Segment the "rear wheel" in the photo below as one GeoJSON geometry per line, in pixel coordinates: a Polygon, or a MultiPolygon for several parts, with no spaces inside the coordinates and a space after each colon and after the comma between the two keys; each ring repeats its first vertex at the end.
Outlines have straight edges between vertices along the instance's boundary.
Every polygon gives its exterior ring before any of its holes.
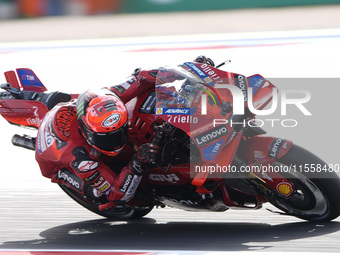
{"type": "Polygon", "coordinates": [[[145,208],[137,209],[133,209],[128,207],[116,208],[111,209],[107,211],[100,211],[98,208],[97,204],[92,201],[92,200],[87,198],[83,195],[76,191],[62,184],[59,184],[60,188],[69,196],[75,201],[82,206],[91,211],[101,216],[112,219],[125,220],[133,219],[137,219],[141,218],[149,213],[153,208],[153,206],[152,206],[145,208]]]}
{"type": "Polygon", "coordinates": [[[340,181],[339,177],[334,170],[330,169],[328,165],[318,157],[304,149],[296,145],[293,145],[290,151],[283,157],[273,164],[280,164],[287,167],[285,169],[291,169],[287,172],[282,172],[281,174],[294,185],[294,192],[289,196],[283,199],[274,199],[270,202],[275,206],[287,213],[295,216],[299,218],[311,221],[329,221],[337,218],[340,214],[340,201],[339,197],[340,191],[340,181]]]}

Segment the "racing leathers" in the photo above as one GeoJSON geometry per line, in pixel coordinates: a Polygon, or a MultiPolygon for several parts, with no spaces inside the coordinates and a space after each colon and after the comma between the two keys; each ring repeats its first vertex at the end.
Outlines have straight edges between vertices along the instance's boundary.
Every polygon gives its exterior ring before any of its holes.
{"type": "MultiPolygon", "coordinates": [[[[43,176],[50,178],[52,182],[66,185],[74,189],[95,201],[104,203],[104,205],[99,207],[101,210],[123,204],[133,196],[138,186],[149,160],[155,160],[150,155],[154,155],[158,153],[158,146],[151,144],[143,144],[137,152],[132,157],[123,168],[120,168],[118,163],[116,169],[105,163],[105,156],[101,155],[98,151],[88,144],[79,130],[79,125],[76,116],[75,102],[57,104],[45,117],[39,127],[36,142],[36,159],[40,167],[43,176]]],[[[122,157],[130,151],[128,146],[122,154],[122,157]]]]}
{"type": "MultiPolygon", "coordinates": [[[[128,143],[119,154],[115,157],[116,162],[123,163],[123,167],[119,167],[117,163],[109,166],[104,158],[97,150],[90,146],[84,138],[79,130],[79,125],[76,116],[76,111],[75,102],[57,104],[43,119],[38,131],[38,135],[36,141],[36,159],[40,167],[43,176],[50,178],[52,182],[62,184],[74,189],[88,197],[102,202],[103,196],[109,202],[99,207],[102,210],[119,205],[122,205],[132,198],[138,186],[145,171],[153,165],[149,162],[154,162],[156,156],[159,152],[159,147],[149,142],[153,137],[154,131],[152,125],[139,125],[139,116],[129,116],[130,123],[129,126],[133,131],[133,124],[138,124],[137,138],[129,133],[129,138],[128,143]]],[[[108,88],[117,95],[125,104],[134,98],[148,98],[146,97],[155,91],[155,82],[159,69],[147,70],[136,69],[132,76],[125,82],[108,88]]],[[[158,116],[149,111],[152,124],[161,124],[162,122],[158,116]]],[[[207,59],[201,56],[195,62],[207,61],[207,59]]],[[[138,107],[137,104],[133,107],[138,107]]]]}

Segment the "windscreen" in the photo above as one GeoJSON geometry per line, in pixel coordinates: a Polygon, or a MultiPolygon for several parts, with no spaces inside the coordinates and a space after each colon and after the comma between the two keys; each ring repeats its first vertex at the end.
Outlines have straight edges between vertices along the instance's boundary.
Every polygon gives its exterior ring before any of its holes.
{"type": "MultiPolygon", "coordinates": [[[[203,69],[200,68],[193,63],[186,63],[177,67],[169,68],[161,68],[158,74],[156,85],[157,102],[155,111],[162,119],[186,132],[190,136],[197,147],[201,158],[208,161],[213,160],[217,153],[212,156],[211,153],[205,153],[212,148],[221,147],[225,144],[233,133],[233,128],[229,125],[229,121],[232,116],[232,96],[229,90],[221,88],[216,88],[217,83],[207,75],[204,75],[203,69]]],[[[221,83],[228,82],[227,78],[222,77],[218,79],[221,83]]]]}

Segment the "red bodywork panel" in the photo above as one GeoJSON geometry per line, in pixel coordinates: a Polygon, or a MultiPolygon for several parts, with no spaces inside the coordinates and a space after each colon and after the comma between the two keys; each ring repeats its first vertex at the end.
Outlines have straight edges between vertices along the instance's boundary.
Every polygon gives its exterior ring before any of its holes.
{"type": "Polygon", "coordinates": [[[284,171],[278,169],[270,168],[270,164],[271,164],[284,156],[291,148],[294,142],[278,138],[263,136],[257,136],[251,138],[244,143],[243,148],[242,154],[248,162],[248,166],[258,166],[258,169],[262,168],[265,171],[261,172],[253,172],[258,176],[266,182],[270,186],[283,194],[283,188],[280,186],[285,185],[286,193],[283,195],[289,196],[294,190],[294,185],[280,174],[284,171]]]}
{"type": "Polygon", "coordinates": [[[18,76],[20,84],[23,90],[24,91],[43,92],[47,91],[46,87],[43,84],[40,80],[31,69],[25,68],[20,68],[16,69],[17,76],[18,76]]]}
{"type": "MultiPolygon", "coordinates": [[[[49,111],[46,105],[41,102],[32,100],[32,101],[27,100],[15,99],[0,99],[0,114],[8,121],[13,124],[37,128],[45,115],[49,111]]],[[[9,71],[5,72],[5,76],[6,80],[10,84],[12,88],[22,91],[43,92],[48,91],[39,79],[31,69],[24,68],[20,68],[15,71],[9,71]]]]}
{"type": "Polygon", "coordinates": [[[7,100],[0,100],[0,114],[8,121],[13,124],[31,127],[38,128],[43,118],[49,110],[46,105],[41,102],[35,101],[29,101],[17,99],[11,99],[7,100]]]}
{"type": "Polygon", "coordinates": [[[17,79],[16,75],[14,71],[7,71],[9,72],[5,72],[4,74],[7,82],[11,84],[12,87],[20,90],[20,86],[17,79]]]}
{"type": "Polygon", "coordinates": [[[141,112],[142,106],[146,103],[149,98],[152,98],[155,93],[154,91],[150,91],[143,94],[132,100],[128,103],[126,105],[128,111],[129,119],[129,136],[128,141],[134,145],[140,146],[142,144],[150,142],[154,137],[151,127],[155,125],[159,125],[162,123],[162,119],[158,115],[147,113],[141,112]]]}

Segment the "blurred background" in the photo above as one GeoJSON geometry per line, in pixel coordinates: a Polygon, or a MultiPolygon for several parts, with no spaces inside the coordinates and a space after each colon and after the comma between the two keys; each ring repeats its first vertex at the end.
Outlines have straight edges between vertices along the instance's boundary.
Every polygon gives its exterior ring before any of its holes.
{"type": "MultiPolygon", "coordinates": [[[[301,88],[310,90],[313,98],[307,108],[313,113],[313,118],[291,115],[284,118],[298,119],[299,126],[292,129],[277,126],[273,128],[266,124],[265,128],[271,135],[289,139],[313,152],[330,164],[340,164],[339,148],[340,140],[339,130],[340,119],[333,117],[340,107],[340,60],[340,0],[133,0],[0,0],[0,84],[5,82],[4,72],[18,68],[31,68],[50,91],[77,93],[88,89],[105,87],[118,84],[126,80],[136,67],[153,68],[187,62],[202,54],[212,58],[217,64],[229,59],[233,61],[222,69],[249,76],[258,73],[271,80],[280,88],[301,88]]],[[[32,151],[25,150],[11,145],[11,138],[15,133],[36,136],[35,131],[12,126],[0,117],[0,153],[1,157],[0,202],[0,248],[18,248],[23,249],[29,245],[35,249],[50,247],[77,249],[89,241],[96,248],[105,242],[105,247],[124,248],[126,237],[138,240],[132,248],[155,249],[155,243],[163,244],[165,239],[169,240],[167,247],[176,248],[176,243],[183,243],[178,233],[186,229],[185,235],[206,237],[207,226],[206,222],[218,222],[221,232],[209,233],[210,237],[199,244],[209,249],[216,245],[215,249],[239,251],[261,250],[279,252],[285,251],[340,252],[340,232],[332,234],[329,228],[323,227],[310,229],[304,225],[285,224],[297,220],[291,217],[284,217],[262,210],[255,214],[244,211],[236,211],[216,216],[184,214],[174,209],[153,211],[149,216],[161,225],[142,225],[148,232],[136,231],[135,224],[98,226],[86,229],[81,221],[96,219],[95,215],[79,207],[46,178],[42,177],[32,151]],[[72,235],[67,225],[72,223],[75,229],[85,229],[87,235],[72,235]],[[193,221],[205,223],[192,226],[193,221]],[[231,223],[220,226],[221,221],[231,223]],[[220,236],[223,227],[227,232],[220,236]]],[[[187,245],[188,249],[197,249],[197,237],[187,245]]],[[[340,230],[339,222],[335,223],[334,230],[340,230]]],[[[281,116],[270,116],[276,120],[281,116]]]]}
{"type": "Polygon", "coordinates": [[[241,8],[266,7],[304,6],[311,5],[340,4],[340,0],[282,0],[278,1],[266,0],[242,0],[238,1],[226,0],[215,0],[211,1],[201,0],[0,0],[0,19],[29,18],[45,16],[74,15],[95,15],[117,13],[132,13],[155,12],[190,11],[213,10],[238,9],[241,8]]]}
{"type": "Polygon", "coordinates": [[[88,39],[107,38],[176,35],[182,35],[271,31],[340,28],[340,0],[280,0],[276,1],[268,0],[242,0],[238,1],[226,0],[215,0],[211,1],[201,0],[0,0],[0,42],[16,42],[60,40],[88,39]]]}

